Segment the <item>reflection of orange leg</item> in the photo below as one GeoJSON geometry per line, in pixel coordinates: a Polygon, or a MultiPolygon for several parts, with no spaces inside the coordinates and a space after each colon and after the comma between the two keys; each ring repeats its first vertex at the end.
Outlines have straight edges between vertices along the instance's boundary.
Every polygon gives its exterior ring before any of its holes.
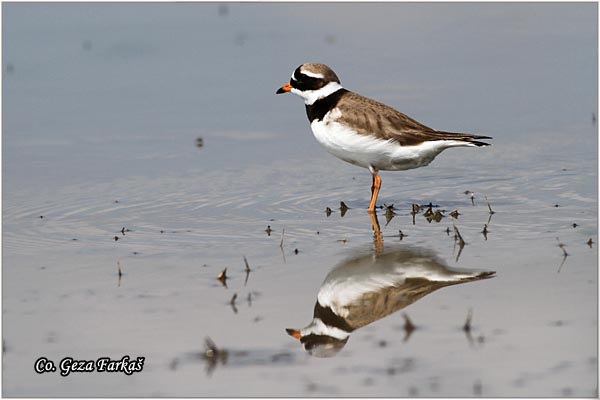
{"type": "Polygon", "coordinates": [[[379,176],[377,172],[377,170],[370,168],[373,178],[372,189],[371,187],[372,195],[371,200],[368,211],[371,213],[375,212],[376,203],[377,199],[381,186],[382,180],[379,176]]]}
{"type": "Polygon", "coordinates": [[[375,244],[377,253],[381,253],[383,250],[383,240],[381,231],[376,212],[371,212],[369,213],[371,220],[374,233],[375,244]]]}

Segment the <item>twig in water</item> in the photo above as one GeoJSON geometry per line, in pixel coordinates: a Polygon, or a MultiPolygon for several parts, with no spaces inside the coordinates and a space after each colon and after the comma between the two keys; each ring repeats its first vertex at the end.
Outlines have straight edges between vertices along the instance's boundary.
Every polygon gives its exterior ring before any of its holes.
{"type": "Polygon", "coordinates": [[[474,199],[474,192],[469,191],[471,190],[467,190],[463,193],[466,195],[470,195],[471,202],[473,206],[475,206],[474,199]]]}
{"type": "Polygon", "coordinates": [[[341,213],[341,217],[344,217],[346,213],[349,208],[342,200],[340,203],[340,208],[339,208],[341,213]]]}
{"type": "Polygon", "coordinates": [[[227,288],[226,280],[228,279],[226,272],[227,272],[227,268],[225,268],[218,276],[217,278],[221,283],[223,286],[227,288]]]}

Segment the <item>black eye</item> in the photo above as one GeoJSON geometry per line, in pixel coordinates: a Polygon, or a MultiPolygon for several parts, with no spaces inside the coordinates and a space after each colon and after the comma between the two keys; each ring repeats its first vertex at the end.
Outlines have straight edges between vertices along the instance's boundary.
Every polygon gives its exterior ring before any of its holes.
{"type": "Polygon", "coordinates": [[[296,81],[301,82],[303,81],[302,76],[303,76],[301,72],[300,71],[300,67],[298,67],[294,72],[293,77],[296,81]]]}

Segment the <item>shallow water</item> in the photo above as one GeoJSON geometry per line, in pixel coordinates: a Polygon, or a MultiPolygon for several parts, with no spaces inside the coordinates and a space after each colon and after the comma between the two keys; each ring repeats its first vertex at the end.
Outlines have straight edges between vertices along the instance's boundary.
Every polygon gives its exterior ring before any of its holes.
{"type": "Polygon", "coordinates": [[[598,130],[591,113],[597,109],[597,13],[595,4],[285,4],[7,4],[3,5],[3,396],[545,396],[597,397],[597,162],[598,130]],[[379,204],[394,205],[396,215],[387,223],[384,209],[378,212],[384,248],[377,247],[368,213],[370,173],[332,158],[313,140],[299,98],[273,95],[297,65],[310,59],[331,64],[348,88],[379,98],[433,127],[493,135],[493,147],[453,149],[441,154],[429,167],[405,172],[384,172],[379,204]],[[311,321],[317,295],[328,275],[360,260],[383,260],[387,254],[417,265],[426,261],[450,270],[496,271],[493,278],[438,288],[388,315],[355,330],[335,358],[313,358],[285,330],[303,328],[311,321]],[[33,367],[37,358],[93,360],[104,356],[119,359],[145,357],[144,370],[128,376],[123,373],[35,374],[33,367]],[[412,204],[431,204],[446,212],[440,222],[428,222],[422,212],[411,216],[412,204]],[[460,253],[454,238],[454,225],[467,243],[460,253]],[[227,267],[226,288],[215,278],[227,267]],[[205,338],[209,337],[218,349],[206,353],[205,338]],[[417,329],[405,330],[405,313],[417,329]],[[350,207],[342,218],[339,205],[342,200],[350,207]],[[462,329],[471,310],[471,330],[462,329]]]}

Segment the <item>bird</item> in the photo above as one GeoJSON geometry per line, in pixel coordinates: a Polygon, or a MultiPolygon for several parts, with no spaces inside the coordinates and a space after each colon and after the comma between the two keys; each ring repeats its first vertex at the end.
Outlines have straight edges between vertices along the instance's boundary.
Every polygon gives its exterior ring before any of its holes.
{"type": "Polygon", "coordinates": [[[435,130],[384,104],[351,91],[344,88],[335,72],[327,65],[320,63],[304,63],[294,70],[289,83],[276,90],[276,94],[293,93],[304,99],[307,116],[313,133],[316,139],[327,151],[344,161],[368,169],[372,175],[371,198],[368,211],[374,214],[382,180],[378,172],[384,170],[396,171],[412,169],[427,166],[444,150],[451,147],[466,146],[484,147],[491,144],[481,141],[492,137],[465,133],[455,133],[435,130]]]}
{"type": "Polygon", "coordinates": [[[320,357],[333,357],[343,349],[353,331],[386,317],[408,306],[431,293],[443,287],[481,280],[495,277],[495,271],[481,271],[451,268],[431,249],[414,246],[395,246],[374,258],[370,249],[366,251],[360,249],[334,267],[327,275],[320,287],[314,308],[312,321],[302,329],[286,329],[287,333],[299,341],[311,356],[320,357]]]}

